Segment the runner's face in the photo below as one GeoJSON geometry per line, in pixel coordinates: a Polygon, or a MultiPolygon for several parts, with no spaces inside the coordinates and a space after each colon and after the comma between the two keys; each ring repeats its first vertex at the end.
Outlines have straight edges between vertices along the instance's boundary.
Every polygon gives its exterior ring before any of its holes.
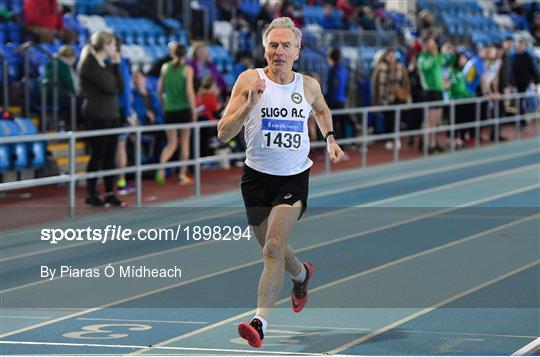
{"type": "Polygon", "coordinates": [[[265,51],[265,57],[270,68],[279,71],[288,71],[292,70],[293,64],[299,57],[300,48],[297,45],[295,36],[292,30],[285,28],[275,28],[268,35],[268,42],[265,51]]]}

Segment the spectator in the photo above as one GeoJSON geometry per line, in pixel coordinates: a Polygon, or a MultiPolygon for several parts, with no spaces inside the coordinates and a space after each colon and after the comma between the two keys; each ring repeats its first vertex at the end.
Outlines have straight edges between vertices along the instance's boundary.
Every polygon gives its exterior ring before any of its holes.
{"type": "Polygon", "coordinates": [[[533,23],[531,28],[531,32],[534,38],[535,42],[535,46],[540,46],[540,11],[538,11],[534,14],[534,18],[533,23]]]}
{"type": "Polygon", "coordinates": [[[422,10],[418,15],[419,18],[418,23],[418,32],[422,37],[426,37],[428,36],[435,31],[435,21],[432,13],[428,10],[422,10]]]}
{"type": "MultiPolygon", "coordinates": [[[[425,96],[425,101],[442,101],[443,97],[444,83],[442,73],[442,68],[445,63],[444,56],[438,51],[438,45],[434,36],[430,35],[425,38],[423,46],[424,50],[419,56],[417,63],[420,74],[421,81],[425,96]]],[[[432,106],[428,109],[428,117],[427,128],[433,128],[441,124],[441,108],[432,106]]],[[[429,134],[428,149],[429,154],[437,151],[441,152],[445,150],[438,142],[436,133],[429,134]]]]}
{"type": "MultiPolygon", "coordinates": [[[[421,46],[417,51],[412,51],[408,54],[409,60],[407,69],[410,83],[411,93],[411,98],[413,103],[416,103],[424,101],[424,94],[420,77],[417,65],[417,60],[418,54],[421,50],[421,46]]],[[[421,129],[423,118],[423,110],[420,108],[417,108],[404,111],[404,120],[408,130],[417,130],[421,129]]],[[[415,146],[415,136],[409,136],[408,141],[409,146],[415,146]]],[[[418,140],[418,149],[422,150],[422,139],[419,135],[418,140]]]]}
{"type": "Polygon", "coordinates": [[[463,69],[468,89],[470,91],[478,96],[488,95],[490,91],[489,89],[488,78],[486,75],[486,61],[491,45],[492,44],[484,43],[479,46],[478,54],[471,58],[467,63],[463,69]]]}
{"type": "MultiPolygon", "coordinates": [[[[202,121],[216,121],[218,113],[222,106],[221,102],[219,100],[219,89],[213,77],[211,76],[206,76],[201,82],[200,88],[197,93],[196,104],[198,108],[202,107],[204,109],[198,114],[198,119],[202,121]]],[[[220,146],[217,137],[217,127],[206,127],[201,129],[201,156],[207,156],[211,155],[210,149],[220,146]]]]}
{"type": "MultiPolygon", "coordinates": [[[[466,64],[463,70],[465,75],[466,82],[469,90],[470,91],[481,97],[490,95],[491,91],[487,69],[487,64],[488,56],[491,50],[492,45],[488,43],[479,44],[479,49],[478,54],[470,59],[466,64]]],[[[488,118],[488,105],[486,101],[482,101],[480,108],[480,117],[483,121],[488,118]]],[[[473,131],[471,128],[471,136],[473,131]]]]}
{"type": "MultiPolygon", "coordinates": [[[[539,78],[532,56],[527,51],[527,40],[521,37],[518,41],[517,53],[515,55],[512,67],[514,77],[518,93],[525,93],[528,89],[530,85],[534,83],[539,84],[539,78]]],[[[526,101],[524,97],[520,102],[520,113],[526,112],[525,105],[526,101]]],[[[524,121],[523,124],[527,125],[524,121]]]]}
{"type": "MultiPolygon", "coordinates": [[[[163,65],[160,78],[158,84],[158,92],[160,100],[162,101],[165,114],[164,118],[165,124],[174,124],[196,122],[197,116],[195,111],[194,72],[191,66],[187,65],[185,61],[186,48],[179,43],[175,48],[173,60],[163,65]]],[[[176,150],[178,145],[178,136],[177,129],[166,129],[167,144],[163,149],[160,158],[160,163],[166,163],[172,156],[176,150]]],[[[180,129],[180,154],[181,160],[188,160],[190,155],[190,137],[191,129],[180,129]]],[[[178,177],[180,184],[187,184],[193,180],[187,176],[187,166],[180,167],[180,172],[178,177]]],[[[162,169],[156,172],[156,182],[162,186],[165,182],[165,171],[162,169]]]]}
{"type": "MultiPolygon", "coordinates": [[[[146,77],[140,69],[133,73],[133,85],[132,96],[133,110],[137,119],[137,125],[146,125],[163,124],[163,119],[161,107],[159,100],[155,91],[149,91],[147,87],[147,82],[146,77]]],[[[141,159],[142,163],[149,162],[159,162],[159,158],[155,158],[154,148],[162,146],[158,145],[163,141],[162,132],[153,132],[143,134],[143,144],[147,143],[143,148],[144,155],[141,159]]]]}
{"type": "Polygon", "coordinates": [[[355,9],[352,5],[350,1],[351,0],[337,0],[336,5],[336,9],[338,9],[342,12],[345,28],[349,28],[349,24],[351,23],[352,18],[356,17],[355,16],[355,9]]]}
{"type": "Polygon", "coordinates": [[[207,76],[210,75],[215,79],[223,95],[227,92],[227,86],[222,76],[217,69],[216,65],[211,61],[209,54],[208,47],[203,43],[192,46],[191,60],[187,62],[193,69],[195,87],[197,87],[202,79],[207,76]]]}
{"type": "Polygon", "coordinates": [[[39,42],[51,43],[56,36],[64,42],[69,43],[73,43],[75,39],[75,33],[64,28],[63,14],[60,10],[57,0],[25,0],[23,5],[24,21],[27,31],[36,37],[39,42]]]}
{"type": "Polygon", "coordinates": [[[287,17],[291,19],[294,23],[296,27],[301,28],[302,28],[303,24],[303,18],[300,11],[296,10],[290,0],[283,0],[280,7],[278,4],[278,8],[275,17],[287,17]]]}
{"type": "MultiPolygon", "coordinates": [[[[130,68],[130,62],[125,58],[121,57],[119,65],[119,71],[124,85],[123,90],[118,96],[121,122],[122,126],[127,127],[136,127],[137,119],[132,110],[132,90],[130,68]]],[[[127,154],[127,145],[129,134],[123,134],[119,136],[116,159],[117,167],[121,169],[126,167],[128,159],[127,154]]],[[[134,186],[127,183],[125,174],[120,174],[117,183],[116,181],[117,193],[120,195],[125,195],[134,191],[134,186]]],[[[121,53],[121,40],[115,36],[115,40],[118,53],[121,53]]]]}
{"type": "MultiPolygon", "coordinates": [[[[81,87],[84,100],[82,113],[88,129],[105,129],[118,127],[121,125],[118,98],[118,94],[122,92],[123,85],[119,70],[120,54],[117,50],[114,37],[110,32],[98,31],[91,36],[90,43],[84,47],[79,64],[79,70],[81,81],[81,87]],[[106,62],[107,58],[112,58],[112,64],[106,62]]],[[[87,167],[87,172],[115,169],[115,156],[117,145],[117,135],[95,136],[88,139],[90,151],[90,160],[87,167]]],[[[106,196],[104,200],[99,197],[97,191],[97,178],[87,179],[87,194],[86,203],[93,206],[120,206],[124,204],[114,196],[114,176],[108,176],[104,178],[106,196]]]]}
{"type": "Polygon", "coordinates": [[[155,61],[150,69],[149,71],[148,69],[147,75],[150,76],[158,78],[160,76],[160,72],[164,64],[171,61],[173,58],[174,53],[176,46],[179,43],[172,41],[168,43],[168,51],[167,55],[164,56],[155,61]]]}
{"type": "Polygon", "coordinates": [[[235,15],[238,11],[239,5],[239,0],[216,0],[216,6],[221,16],[220,21],[227,21],[229,22],[233,20],[235,15]]]}
{"type": "Polygon", "coordinates": [[[358,22],[361,28],[366,31],[375,31],[376,29],[376,19],[375,14],[371,7],[367,6],[363,6],[361,10],[358,22]]]}
{"type": "MultiPolygon", "coordinates": [[[[346,65],[341,62],[341,51],[337,48],[332,48],[329,52],[327,59],[329,70],[327,78],[327,92],[325,96],[328,105],[330,109],[344,109],[347,99],[348,85],[349,71],[346,65]]],[[[346,115],[336,115],[334,118],[335,131],[338,133],[338,137],[342,138],[346,138],[346,126],[350,124],[350,118],[346,115]]]]}
{"type": "MultiPolygon", "coordinates": [[[[68,116],[69,116],[70,100],[70,95],[78,95],[80,92],[80,87],[79,78],[75,70],[74,66],[76,62],[76,52],[70,45],[62,45],[55,56],[57,59],[57,69],[58,97],[59,113],[62,123],[69,123],[68,116]]],[[[51,98],[54,79],[53,60],[46,62],[44,78],[48,81],[48,94],[51,98]]]]}
{"type": "Polygon", "coordinates": [[[257,32],[260,33],[264,27],[270,23],[275,17],[276,12],[276,8],[280,4],[271,0],[265,0],[260,9],[259,13],[257,14],[256,21],[257,32]]]}
{"type": "Polygon", "coordinates": [[[341,29],[340,25],[337,23],[336,18],[334,15],[334,8],[331,3],[327,3],[324,5],[323,12],[323,16],[320,22],[321,27],[326,30],[336,30],[341,29]]]}
{"type": "Polygon", "coordinates": [[[235,78],[235,81],[241,73],[249,69],[253,69],[254,65],[251,53],[247,52],[239,52],[236,57],[236,63],[234,66],[234,72],[233,74],[235,78]]]}
{"type": "MultiPolygon", "coordinates": [[[[471,98],[475,96],[467,87],[464,74],[463,69],[468,60],[466,54],[462,52],[458,52],[454,60],[450,64],[449,80],[448,82],[449,86],[448,88],[449,98],[454,100],[471,98]]],[[[475,107],[475,103],[470,103],[466,104],[457,104],[455,107],[455,124],[461,124],[466,122],[470,122],[474,120],[475,107]]],[[[465,129],[457,130],[456,147],[461,148],[466,140],[471,139],[466,135],[470,132],[465,129]]]]}
{"type": "MultiPolygon", "coordinates": [[[[80,85],[78,77],[74,67],[77,59],[75,50],[70,45],[62,45],[55,56],[58,60],[57,65],[57,77],[59,88],[59,93],[61,97],[80,93],[80,85]]],[[[49,61],[46,65],[45,72],[45,78],[52,82],[53,78],[53,62],[49,61]]]]}
{"type": "MultiPolygon", "coordinates": [[[[394,48],[388,48],[384,53],[381,60],[374,69],[372,76],[372,104],[376,106],[381,105],[393,105],[406,103],[411,101],[410,94],[410,84],[407,70],[401,64],[397,62],[394,48]]],[[[388,133],[395,133],[395,110],[383,111],[385,132],[388,133]]],[[[386,141],[385,148],[390,151],[395,145],[398,150],[402,147],[399,139],[395,141],[392,140],[386,141]]]]}
{"type": "Polygon", "coordinates": [[[498,55],[498,52],[496,46],[491,46],[487,54],[486,68],[486,72],[487,80],[489,88],[489,93],[496,97],[500,95],[498,88],[499,88],[499,82],[498,75],[502,62],[498,55]]]}
{"type": "MultiPolygon", "coordinates": [[[[497,91],[504,95],[511,93],[511,88],[515,86],[515,81],[513,76],[512,65],[512,61],[511,54],[513,47],[513,36],[508,36],[503,40],[502,45],[498,50],[498,57],[500,58],[501,62],[500,68],[497,76],[498,78],[498,86],[497,91]]],[[[501,118],[508,116],[505,104],[506,100],[501,100],[498,102],[499,110],[499,114],[501,118]]]]}
{"type": "MultiPolygon", "coordinates": [[[[510,94],[510,87],[515,86],[515,82],[513,73],[512,68],[512,59],[511,57],[514,44],[513,43],[513,36],[507,36],[504,40],[500,49],[501,66],[500,67],[498,77],[498,92],[504,94],[510,94]]],[[[505,115],[505,111],[500,113],[505,115]]]]}
{"type": "Polygon", "coordinates": [[[144,125],[163,124],[163,119],[160,113],[161,111],[159,100],[155,92],[151,91],[148,91],[147,86],[146,77],[142,71],[138,70],[133,75],[133,81],[134,87],[132,91],[133,101],[133,109],[136,115],[139,124],[144,125]]]}

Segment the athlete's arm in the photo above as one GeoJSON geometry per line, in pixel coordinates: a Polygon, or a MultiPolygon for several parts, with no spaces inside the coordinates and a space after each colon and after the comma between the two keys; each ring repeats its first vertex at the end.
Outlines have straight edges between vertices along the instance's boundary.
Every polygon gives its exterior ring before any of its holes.
{"type": "Polygon", "coordinates": [[[249,70],[242,73],[235,84],[232,91],[230,100],[223,113],[223,115],[218,124],[218,139],[223,142],[227,142],[238,134],[248,117],[249,112],[254,108],[265,89],[265,84],[264,80],[259,78],[255,70],[249,70]]]}
{"type": "MultiPolygon", "coordinates": [[[[314,79],[305,75],[304,77],[305,88],[310,95],[312,101],[311,106],[318,126],[323,135],[324,135],[328,132],[333,130],[332,117],[329,109],[323,97],[319,83],[314,79]]],[[[327,149],[332,162],[336,163],[342,160],[344,156],[343,152],[335,140],[334,136],[329,136],[327,139],[327,149]]]]}
{"type": "Polygon", "coordinates": [[[164,90],[163,86],[164,88],[163,80],[164,82],[164,77],[167,67],[167,63],[164,63],[161,68],[160,75],[158,82],[157,89],[158,95],[158,99],[162,107],[163,107],[164,103],[164,96],[163,98],[164,90]]]}
{"type": "Polygon", "coordinates": [[[195,122],[197,121],[196,104],[195,94],[194,87],[194,72],[191,66],[187,65],[184,68],[184,75],[186,79],[186,89],[188,100],[190,104],[190,108],[192,113],[192,121],[195,122]]]}

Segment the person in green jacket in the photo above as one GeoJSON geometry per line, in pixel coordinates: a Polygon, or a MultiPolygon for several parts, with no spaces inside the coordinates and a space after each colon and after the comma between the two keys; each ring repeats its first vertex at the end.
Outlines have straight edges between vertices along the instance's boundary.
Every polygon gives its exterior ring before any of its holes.
{"type": "MultiPolygon", "coordinates": [[[[197,121],[197,115],[195,111],[195,92],[193,83],[194,73],[192,67],[185,63],[186,48],[181,44],[177,44],[173,54],[173,60],[166,63],[162,66],[161,73],[158,84],[158,96],[164,109],[164,120],[165,124],[173,124],[194,122],[197,121]]],[[[178,145],[178,136],[177,129],[168,129],[166,133],[167,144],[163,149],[160,158],[160,163],[166,163],[173,155],[178,145]]],[[[191,129],[180,129],[180,154],[181,160],[188,160],[190,155],[190,137],[191,129]]],[[[181,166],[178,179],[181,184],[186,184],[192,181],[187,175],[187,166],[181,166]]],[[[157,183],[161,185],[165,184],[165,174],[164,170],[157,170],[155,179],[157,183]]]]}
{"type": "MultiPolygon", "coordinates": [[[[424,91],[424,101],[443,101],[444,84],[442,72],[442,68],[445,64],[445,58],[443,54],[439,52],[438,45],[434,36],[430,35],[425,38],[423,44],[424,51],[420,54],[417,60],[417,65],[419,70],[422,87],[424,91]]],[[[426,124],[427,129],[440,125],[441,119],[441,108],[432,106],[428,111],[428,120],[426,124]]],[[[429,135],[428,148],[428,153],[433,153],[437,151],[444,151],[444,148],[438,144],[436,132],[429,135]]]]}
{"type": "MultiPolygon", "coordinates": [[[[57,62],[56,73],[58,88],[58,93],[59,115],[61,119],[64,123],[69,123],[70,95],[78,95],[80,91],[80,84],[74,66],[76,62],[76,52],[70,45],[62,45],[54,56],[57,62]]],[[[47,92],[48,96],[47,103],[53,103],[54,72],[54,58],[46,63],[44,77],[47,81],[47,92]]]]}
{"type": "MultiPolygon", "coordinates": [[[[78,94],[80,87],[74,67],[76,60],[76,52],[70,45],[62,45],[54,56],[57,58],[57,77],[59,88],[59,96],[68,96],[72,94],[78,94]]],[[[46,63],[45,73],[44,77],[52,83],[53,77],[53,62],[52,60],[46,63]]]]}
{"type": "MultiPolygon", "coordinates": [[[[453,60],[449,69],[448,93],[450,99],[455,100],[472,98],[476,96],[468,88],[463,71],[463,68],[469,59],[464,52],[458,52],[453,60]]],[[[469,103],[465,104],[458,104],[455,108],[455,123],[460,124],[474,120],[475,107],[474,103],[469,103]]],[[[468,140],[470,130],[466,129],[461,129],[457,131],[456,144],[458,148],[463,146],[464,141],[468,140]]]]}

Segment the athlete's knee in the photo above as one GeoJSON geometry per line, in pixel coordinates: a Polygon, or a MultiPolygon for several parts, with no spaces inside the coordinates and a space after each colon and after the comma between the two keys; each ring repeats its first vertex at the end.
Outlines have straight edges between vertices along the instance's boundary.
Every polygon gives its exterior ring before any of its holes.
{"type": "Polygon", "coordinates": [[[272,259],[283,259],[284,257],[285,250],[286,244],[271,236],[268,236],[264,245],[263,250],[263,256],[272,259]]]}

